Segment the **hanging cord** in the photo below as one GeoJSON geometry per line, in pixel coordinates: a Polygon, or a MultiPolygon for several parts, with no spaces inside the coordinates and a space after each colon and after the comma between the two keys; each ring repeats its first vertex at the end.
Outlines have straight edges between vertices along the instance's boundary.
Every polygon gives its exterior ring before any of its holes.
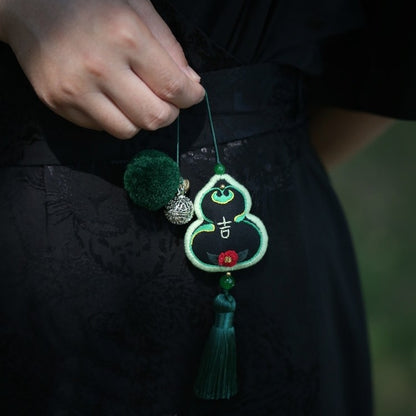
{"type": "Polygon", "coordinates": [[[179,167],[180,157],[180,112],[177,118],[177,136],[176,153],[176,162],[179,167]]]}
{"type": "MultiPolygon", "coordinates": [[[[213,144],[215,152],[217,166],[221,166],[223,167],[220,160],[218,147],[215,130],[213,122],[211,110],[208,95],[209,94],[205,93],[205,99],[206,103],[209,122],[211,132],[212,136],[213,144]]],[[[179,167],[180,153],[180,115],[178,115],[177,122],[177,146],[176,144],[177,155],[176,160],[179,167]]]]}
{"type": "MultiPolygon", "coordinates": [[[[236,304],[235,299],[228,293],[235,283],[232,274],[228,272],[220,278],[220,285],[224,293],[220,293],[214,300],[215,322],[210,331],[206,345],[202,353],[200,366],[194,387],[195,394],[200,398],[209,400],[228,399],[237,393],[236,346],[233,321],[236,304]]],[[[208,117],[216,159],[214,170],[216,175],[224,175],[225,167],[221,164],[213,120],[208,96],[206,92],[205,97],[208,117]]],[[[178,115],[177,124],[177,163],[179,166],[180,152],[180,121],[178,115]]],[[[191,225],[188,229],[187,234],[194,232],[195,228],[191,225]]],[[[202,202],[198,202],[198,209],[202,212],[202,202]]],[[[188,243],[186,243],[185,251],[190,252],[188,243]]],[[[228,254],[231,260],[230,250],[220,254],[228,254]]],[[[198,217],[200,221],[197,225],[203,222],[202,217],[198,217]]],[[[196,198],[202,199],[199,192],[196,198]]]]}
{"type": "Polygon", "coordinates": [[[216,157],[217,164],[221,164],[219,156],[218,146],[217,143],[215,131],[213,123],[208,95],[206,92],[205,97],[206,103],[211,132],[212,134],[213,144],[215,149],[216,157]]]}

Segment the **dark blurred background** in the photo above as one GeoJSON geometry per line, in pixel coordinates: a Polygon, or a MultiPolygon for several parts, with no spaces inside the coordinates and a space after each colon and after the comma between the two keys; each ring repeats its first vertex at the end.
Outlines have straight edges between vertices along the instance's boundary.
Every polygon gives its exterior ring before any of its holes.
{"type": "Polygon", "coordinates": [[[375,395],[375,416],[416,416],[416,122],[398,122],[390,130],[347,163],[334,169],[331,175],[334,186],[342,202],[352,233],[360,269],[364,298],[367,312],[372,358],[375,395]]]}

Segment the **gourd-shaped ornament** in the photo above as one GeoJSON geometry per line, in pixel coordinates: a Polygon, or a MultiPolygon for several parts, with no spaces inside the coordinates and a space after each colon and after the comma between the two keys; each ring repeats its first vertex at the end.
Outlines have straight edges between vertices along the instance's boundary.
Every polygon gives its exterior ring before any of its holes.
{"type": "Polygon", "coordinates": [[[186,255],[193,265],[207,272],[224,272],[219,281],[223,291],[214,299],[215,320],[202,356],[200,368],[194,388],[196,395],[205,399],[228,399],[237,393],[236,355],[235,334],[233,323],[233,318],[236,305],[235,299],[228,293],[235,283],[231,272],[252,266],[262,259],[267,249],[268,237],[266,229],[261,220],[250,212],[252,205],[251,196],[246,188],[225,172],[223,165],[218,164],[215,169],[216,173],[195,197],[194,206],[197,219],[188,226],[184,241],[186,255]]]}
{"type": "Polygon", "coordinates": [[[249,267],[260,261],[266,251],[268,238],[266,230],[261,220],[257,217],[250,213],[252,203],[250,195],[246,188],[229,175],[224,173],[214,175],[210,180],[198,193],[194,202],[194,208],[197,219],[189,225],[185,237],[185,251],[190,261],[197,267],[208,272],[228,272],[249,267]]]}

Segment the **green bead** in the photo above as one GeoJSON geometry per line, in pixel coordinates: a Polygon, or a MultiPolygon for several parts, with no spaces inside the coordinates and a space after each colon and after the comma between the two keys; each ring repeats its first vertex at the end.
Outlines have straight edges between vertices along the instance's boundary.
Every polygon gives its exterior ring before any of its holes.
{"type": "Polygon", "coordinates": [[[220,285],[224,290],[228,290],[232,289],[235,285],[235,281],[231,274],[226,274],[220,277],[220,285]]]}
{"type": "Polygon", "coordinates": [[[216,164],[214,170],[216,174],[220,175],[225,173],[225,166],[220,163],[218,164],[216,164]]]}

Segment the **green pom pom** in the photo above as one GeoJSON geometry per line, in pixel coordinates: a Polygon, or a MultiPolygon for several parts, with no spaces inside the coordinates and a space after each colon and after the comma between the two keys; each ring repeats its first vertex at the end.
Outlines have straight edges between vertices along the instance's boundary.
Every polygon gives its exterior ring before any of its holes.
{"type": "Polygon", "coordinates": [[[139,206],[155,211],[165,206],[176,194],[181,179],[178,165],[174,160],[164,153],[156,150],[145,150],[138,153],[128,164],[124,176],[124,187],[133,202],[139,206]]]}

